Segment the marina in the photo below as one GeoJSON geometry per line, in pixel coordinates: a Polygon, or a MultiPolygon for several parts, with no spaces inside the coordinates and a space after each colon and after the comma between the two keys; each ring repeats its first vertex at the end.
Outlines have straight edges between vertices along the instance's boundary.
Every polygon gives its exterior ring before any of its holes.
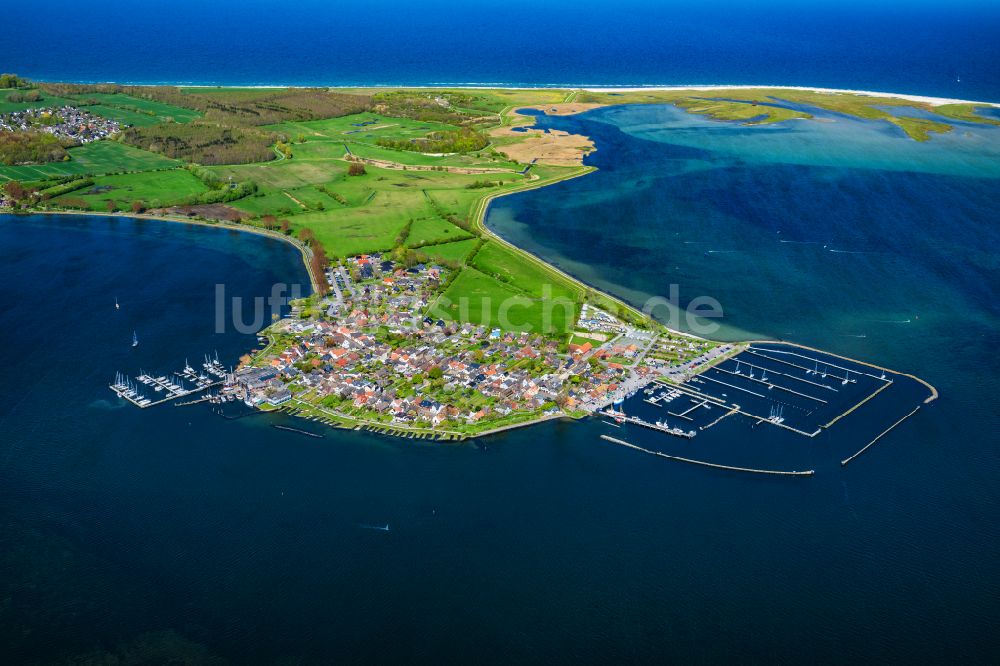
{"type": "MultiPolygon", "coordinates": [[[[732,416],[744,416],[750,430],[771,426],[778,431],[813,439],[860,409],[865,413],[860,418],[883,424],[879,429],[865,433],[865,441],[872,440],[867,446],[842,462],[844,466],[886,435],[909,415],[898,421],[901,406],[909,411],[906,400],[918,400],[922,382],[906,375],[818,351],[778,342],[754,342],[741,351],[695,373],[678,383],[660,377],[614,400],[612,406],[599,411],[605,425],[623,428],[623,434],[631,425],[689,440],[732,416]],[[903,385],[888,398],[878,399],[895,386],[899,386],[903,385]],[[669,425],[661,415],[664,411],[671,421],[669,425]],[[885,422],[895,424],[886,429],[885,422]]],[[[766,451],[761,451],[762,459],[781,461],[766,451]]],[[[936,394],[931,387],[931,401],[936,394]]],[[[735,452],[740,460],[744,453],[735,452]]]]}
{"type": "MultiPolygon", "coordinates": [[[[194,369],[186,359],[183,370],[157,376],[141,371],[136,377],[129,377],[126,373],[118,372],[109,387],[117,396],[142,409],[152,407],[192,395],[198,394],[218,386],[227,386],[231,384],[232,374],[219,360],[217,354],[213,357],[205,356],[200,371],[194,369]]],[[[231,396],[206,396],[180,404],[188,405],[211,400],[228,400],[231,396]]]]}

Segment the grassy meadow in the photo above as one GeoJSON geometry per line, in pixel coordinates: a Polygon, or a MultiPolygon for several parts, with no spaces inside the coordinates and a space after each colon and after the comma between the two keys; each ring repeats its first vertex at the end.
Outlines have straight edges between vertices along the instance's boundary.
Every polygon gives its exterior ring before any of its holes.
{"type": "Polygon", "coordinates": [[[135,148],[113,141],[103,140],[68,149],[70,160],[36,165],[0,166],[0,182],[8,180],[30,181],[62,176],[81,175],[98,175],[126,171],[145,171],[170,168],[178,166],[179,162],[164,156],[135,148]]]}
{"type": "Polygon", "coordinates": [[[148,206],[167,206],[183,202],[189,197],[209,190],[204,184],[187,170],[178,168],[169,170],[110,175],[93,178],[94,184],[55,198],[54,203],[78,208],[80,202],[84,202],[88,210],[101,211],[107,210],[108,201],[112,201],[119,209],[128,210],[133,202],[139,201],[148,206]]]}

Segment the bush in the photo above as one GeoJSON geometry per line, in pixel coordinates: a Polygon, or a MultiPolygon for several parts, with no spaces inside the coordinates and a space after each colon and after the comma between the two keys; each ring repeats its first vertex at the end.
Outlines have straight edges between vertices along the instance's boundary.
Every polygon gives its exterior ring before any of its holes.
{"type": "Polygon", "coordinates": [[[251,128],[227,127],[203,121],[195,121],[187,124],[167,123],[126,129],[122,134],[122,141],[130,145],[178,159],[210,165],[239,164],[272,160],[277,157],[271,147],[276,138],[273,133],[251,128]]]}
{"type": "Polygon", "coordinates": [[[36,90],[33,90],[25,92],[16,92],[10,93],[7,97],[7,102],[36,102],[41,100],[42,98],[41,94],[36,90]]]}
{"type": "Polygon", "coordinates": [[[359,176],[367,174],[364,164],[360,162],[356,161],[351,161],[348,167],[348,176],[359,176]]]}
{"type": "Polygon", "coordinates": [[[87,178],[68,181],[41,191],[42,199],[51,199],[76,190],[93,185],[94,181],[87,178]]]}
{"type": "Polygon", "coordinates": [[[48,133],[31,131],[25,132],[5,132],[0,132],[0,163],[10,165],[59,161],[69,157],[62,140],[48,133]]]}
{"type": "Polygon", "coordinates": [[[463,153],[482,149],[488,144],[488,140],[484,134],[469,128],[461,128],[453,131],[447,131],[433,132],[422,138],[412,139],[377,139],[376,144],[380,146],[400,150],[413,151],[429,153],[463,153]]]}

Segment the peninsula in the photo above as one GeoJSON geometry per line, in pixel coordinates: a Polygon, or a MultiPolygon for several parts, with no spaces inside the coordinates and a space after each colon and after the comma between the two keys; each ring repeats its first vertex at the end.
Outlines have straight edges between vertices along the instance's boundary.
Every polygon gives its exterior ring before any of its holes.
{"type": "MultiPolygon", "coordinates": [[[[601,413],[688,438],[731,414],[742,414],[812,438],[889,386],[896,373],[812,350],[789,351],[766,343],[725,345],[668,328],[645,312],[582,282],[502,239],[483,224],[491,199],[589,174],[583,158],[596,148],[587,136],[536,129],[527,110],[564,115],[616,104],[670,104],[719,122],[753,125],[812,120],[817,110],[887,123],[905,138],[925,142],[963,122],[1000,124],[975,102],[786,88],[564,90],[548,89],[452,89],[208,88],[40,83],[5,74],[0,83],[0,211],[119,214],[224,226],[281,237],[299,247],[312,279],[312,294],[293,303],[291,313],[261,331],[262,348],[247,354],[231,372],[207,358],[205,368],[225,382],[224,396],[264,410],[281,409],[339,427],[371,429],[405,437],[465,439],[550,418],[601,413]],[[806,423],[792,423],[765,400],[751,408],[759,387],[824,404],[806,423]],[[618,406],[641,390],[658,407],[677,399],[694,404],[655,421],[624,416],[618,406]],[[717,383],[749,394],[738,402],[710,388],[717,383]],[[846,388],[835,401],[820,396],[834,378],[846,388]]],[[[189,367],[174,379],[116,377],[112,389],[141,408],[152,404],[141,383],[174,399],[217,385],[212,378],[189,367]]]]}

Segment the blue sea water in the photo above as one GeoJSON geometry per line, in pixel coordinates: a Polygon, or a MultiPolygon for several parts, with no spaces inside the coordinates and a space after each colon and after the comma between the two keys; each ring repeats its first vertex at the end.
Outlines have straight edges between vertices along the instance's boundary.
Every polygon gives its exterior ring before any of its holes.
{"type": "MultiPolygon", "coordinates": [[[[301,259],[288,245],[248,234],[118,218],[0,217],[0,362],[0,649],[7,663],[98,662],[113,654],[124,662],[244,663],[666,661],[995,661],[998,580],[998,312],[1000,131],[972,124],[918,145],[886,125],[838,117],[752,128],[708,121],[667,107],[619,107],[538,122],[595,138],[594,175],[494,202],[488,222],[505,237],[638,304],[677,282],[683,299],[713,295],[726,311],[718,337],[786,338],[920,375],[942,395],[847,469],[837,462],[881,424],[871,409],[809,443],[730,418],[688,443],[594,422],[545,424],[471,446],[429,446],[339,430],[317,440],[274,430],[268,416],[225,421],[204,405],[139,410],[119,404],[106,386],[115,370],[168,370],[216,351],[229,364],[256,343],[252,335],[215,331],[215,287],[224,283],[230,296],[267,296],[275,282],[307,283],[301,259]],[[600,441],[606,433],[671,452],[818,469],[813,479],[773,479],[704,469],[640,455],[600,441]]],[[[72,10],[72,20],[49,21],[29,2],[6,8],[0,68],[43,79],[242,84],[384,83],[633,84],[721,82],[821,85],[1000,100],[997,9],[987,3],[803,6],[791,3],[704,9],[676,3],[507,3],[502,6],[302,3],[277,9],[270,3],[63,3],[46,3],[46,17],[72,10]]]]}
{"type": "Polygon", "coordinates": [[[891,91],[1000,102],[1000,38],[1000,4],[973,0],[944,3],[919,0],[793,2],[788,0],[698,2],[639,0],[605,3],[594,0],[512,0],[499,4],[448,0],[356,2],[299,1],[292,3],[238,0],[150,2],[49,0],[41,13],[35,3],[7,3],[0,68],[43,80],[244,85],[279,84],[292,85],[462,84],[547,85],[779,84],[891,91]]]}
{"type": "Polygon", "coordinates": [[[937,386],[942,395],[846,469],[837,461],[926,394],[919,387],[860,411],[814,441],[730,418],[689,442],[595,421],[547,424],[489,439],[484,447],[427,445],[335,430],[317,440],[274,429],[266,415],[225,421],[204,405],[139,410],[119,404],[105,386],[115,370],[168,370],[214,349],[229,364],[254,344],[253,336],[215,332],[214,285],[225,284],[231,296],[266,296],[274,282],[305,282],[304,268],[290,245],[224,230],[112,218],[0,217],[0,273],[7,305],[0,315],[5,378],[0,405],[0,644],[15,663],[120,658],[161,664],[169,658],[240,663],[375,661],[770,661],[898,660],[990,662],[996,653],[998,529],[997,380],[997,131],[976,125],[919,145],[879,125],[843,120],[749,128],[711,122],[661,107],[619,107],[538,122],[594,136],[596,174],[495,202],[488,223],[518,243],[637,303],[674,280],[686,295],[711,294],[726,308],[720,337],[748,334],[788,338],[920,375],[937,386]],[[812,479],[777,479],[701,468],[649,457],[599,440],[606,433],[643,445],[708,459],[818,470],[812,479]]]}

